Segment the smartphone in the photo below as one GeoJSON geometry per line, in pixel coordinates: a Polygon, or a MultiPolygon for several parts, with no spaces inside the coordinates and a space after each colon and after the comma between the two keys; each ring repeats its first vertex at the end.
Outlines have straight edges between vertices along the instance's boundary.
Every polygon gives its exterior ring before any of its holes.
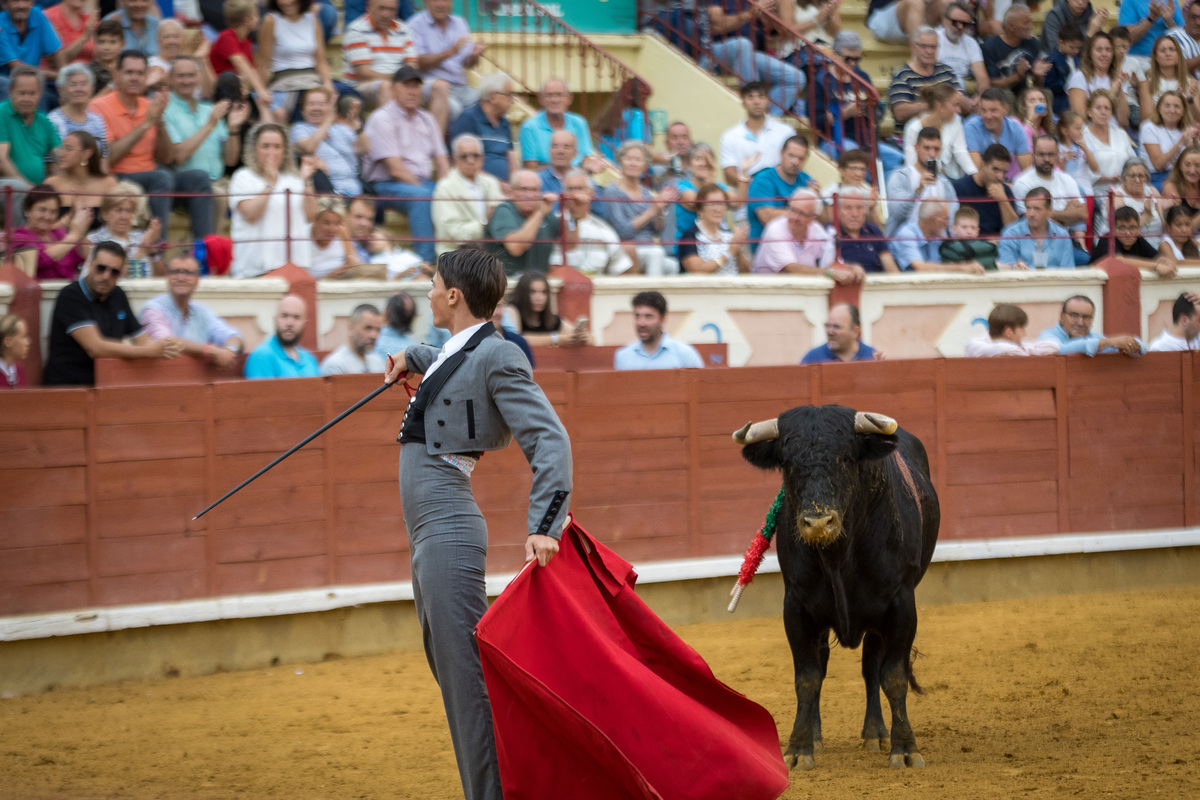
{"type": "Polygon", "coordinates": [[[932,175],[936,176],[938,173],[937,165],[937,161],[933,159],[925,161],[925,167],[927,171],[932,175]]]}
{"type": "Polygon", "coordinates": [[[577,319],[575,326],[575,331],[578,332],[585,330],[588,327],[589,319],[585,316],[577,319]]]}

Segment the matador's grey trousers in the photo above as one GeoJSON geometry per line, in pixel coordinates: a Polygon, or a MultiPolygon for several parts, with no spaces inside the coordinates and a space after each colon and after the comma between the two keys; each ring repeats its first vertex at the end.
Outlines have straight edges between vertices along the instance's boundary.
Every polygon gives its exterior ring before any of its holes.
{"type": "Polygon", "coordinates": [[[407,443],[401,447],[399,476],[404,519],[408,533],[415,604],[427,658],[441,691],[466,800],[502,800],[502,795],[490,707],[473,630],[487,608],[484,574],[487,545],[486,523],[474,500],[469,477],[439,457],[428,455],[425,443],[407,443]]]}

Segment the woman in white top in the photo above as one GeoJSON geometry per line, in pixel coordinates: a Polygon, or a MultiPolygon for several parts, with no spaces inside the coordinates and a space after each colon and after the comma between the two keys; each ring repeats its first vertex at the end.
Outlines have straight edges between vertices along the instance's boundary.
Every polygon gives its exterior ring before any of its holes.
{"type": "MultiPolygon", "coordinates": [[[[1145,162],[1139,158],[1133,158],[1124,165],[1121,183],[1112,189],[1116,208],[1131,207],[1140,214],[1140,233],[1153,247],[1158,248],[1163,234],[1164,227],[1160,209],[1161,198],[1159,193],[1150,183],[1150,171],[1145,162]]],[[[1096,235],[1105,235],[1108,231],[1108,214],[1101,215],[1101,223],[1096,225],[1096,235]]]]}
{"type": "Polygon", "coordinates": [[[1075,71],[1068,80],[1066,87],[1071,109],[1084,116],[1088,107],[1088,99],[1096,90],[1109,90],[1115,95],[1112,112],[1121,127],[1127,126],[1129,121],[1129,106],[1124,94],[1124,84],[1130,79],[1121,72],[1121,59],[1116,55],[1111,38],[1106,33],[1097,32],[1085,45],[1080,69],[1075,71]]]}
{"type": "Polygon", "coordinates": [[[1158,38],[1154,45],[1146,78],[1138,87],[1140,106],[1143,109],[1153,108],[1158,99],[1167,91],[1176,91],[1186,98],[1193,114],[1200,112],[1200,84],[1189,75],[1184,57],[1177,41],[1169,36],[1163,35],[1158,38]]]}
{"type": "Polygon", "coordinates": [[[263,19],[258,34],[258,46],[255,61],[260,76],[272,92],[272,111],[277,121],[286,122],[291,117],[299,97],[305,91],[322,86],[333,96],[337,96],[325,54],[323,27],[316,13],[312,10],[313,0],[267,0],[266,6],[268,13],[263,19]]]}
{"type": "Polygon", "coordinates": [[[1139,155],[1151,165],[1151,178],[1154,187],[1160,191],[1175,162],[1183,150],[1196,143],[1200,130],[1200,125],[1193,124],[1188,104],[1179,92],[1170,89],[1160,95],[1148,119],[1141,126],[1139,155]]]}
{"type": "Polygon", "coordinates": [[[909,120],[904,129],[905,164],[916,165],[916,145],[919,132],[926,127],[934,127],[940,131],[942,144],[939,160],[939,169],[948,179],[953,180],[976,173],[978,169],[970,157],[957,107],[958,89],[949,83],[941,83],[921,88],[920,95],[930,110],[924,115],[918,115],[909,120]]]}
{"type": "Polygon", "coordinates": [[[232,223],[231,230],[233,249],[231,272],[232,277],[256,277],[281,266],[289,260],[285,237],[290,238],[290,262],[304,268],[311,264],[310,227],[316,215],[317,204],[311,177],[318,162],[309,156],[302,158],[300,172],[296,172],[293,154],[286,130],[276,123],[261,123],[251,130],[245,141],[244,166],[233,174],[229,187],[232,223]],[[290,190],[290,205],[286,194],[290,190]]]}
{"type": "Polygon", "coordinates": [[[724,220],[729,208],[729,196],[725,189],[713,183],[707,183],[697,190],[698,214],[694,225],[682,234],[678,242],[678,249],[681,271],[692,274],[734,275],[750,271],[751,262],[746,241],[748,226],[742,225],[731,231],[725,224],[724,220]]]}
{"type": "MultiPolygon", "coordinates": [[[[842,21],[840,15],[840,0],[779,0],[779,18],[808,40],[825,47],[832,47],[834,37],[842,30],[842,21]]],[[[778,58],[786,58],[796,50],[800,43],[794,40],[788,40],[779,46],[778,58]]]]}
{"type": "Polygon", "coordinates": [[[1112,92],[1103,89],[1095,91],[1088,99],[1086,109],[1089,124],[1084,130],[1083,141],[1098,165],[1094,186],[1096,195],[1101,195],[1101,189],[1118,182],[1125,164],[1136,155],[1131,141],[1123,129],[1114,124],[1112,119],[1114,107],[1117,103],[1112,92]]]}

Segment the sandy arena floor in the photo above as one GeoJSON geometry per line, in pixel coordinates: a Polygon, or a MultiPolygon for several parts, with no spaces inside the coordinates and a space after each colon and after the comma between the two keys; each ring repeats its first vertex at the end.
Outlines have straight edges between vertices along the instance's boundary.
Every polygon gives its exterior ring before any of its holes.
{"type": "MultiPolygon", "coordinates": [[[[1200,710],[1196,689],[1200,589],[1079,596],[924,608],[917,643],[924,656],[916,665],[927,695],[909,699],[910,715],[928,766],[922,770],[890,771],[884,755],[859,749],[863,704],[858,652],[834,651],[823,696],[825,746],[812,773],[794,773],[786,798],[901,798],[982,800],[1020,798],[1200,798],[1200,755],[1195,729],[1200,710]]],[[[0,797],[32,800],[265,798],[271,800],[323,798],[461,798],[439,695],[421,654],[402,654],[174,680],[137,683],[0,700],[0,797]]],[[[679,633],[709,661],[718,677],[770,709],[785,737],[794,714],[791,662],[780,619],[737,619],[686,627],[679,633]]]]}

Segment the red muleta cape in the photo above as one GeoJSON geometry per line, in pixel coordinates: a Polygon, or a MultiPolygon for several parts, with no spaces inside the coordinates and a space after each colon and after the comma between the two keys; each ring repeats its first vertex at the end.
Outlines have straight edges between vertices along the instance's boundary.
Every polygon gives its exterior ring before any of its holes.
{"type": "Polygon", "coordinates": [[[561,538],[561,550],[547,568],[523,569],[477,624],[476,633],[492,709],[505,800],[775,800],[790,785],[773,719],[765,709],[718,681],[702,658],[670,630],[632,590],[636,577],[631,565],[572,522],[561,538]]]}

